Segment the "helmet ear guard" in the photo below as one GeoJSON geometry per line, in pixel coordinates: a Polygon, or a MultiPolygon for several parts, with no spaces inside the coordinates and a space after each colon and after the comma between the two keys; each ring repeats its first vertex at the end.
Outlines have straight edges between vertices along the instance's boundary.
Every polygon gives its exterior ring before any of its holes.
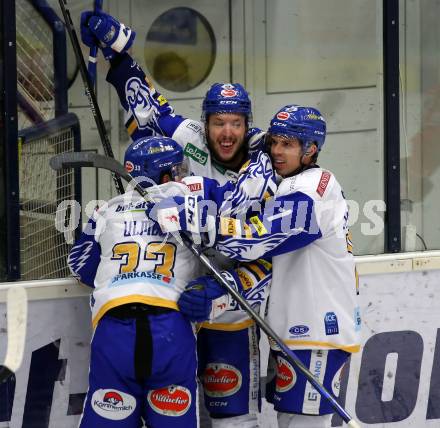
{"type": "Polygon", "coordinates": [[[182,172],[182,167],[184,164],[184,159],[183,150],[179,144],[171,138],[165,137],[146,137],[137,140],[130,144],[126,151],[124,159],[124,164],[127,171],[135,178],[140,178],[140,184],[145,188],[168,181],[174,181],[183,177],[182,172]]]}

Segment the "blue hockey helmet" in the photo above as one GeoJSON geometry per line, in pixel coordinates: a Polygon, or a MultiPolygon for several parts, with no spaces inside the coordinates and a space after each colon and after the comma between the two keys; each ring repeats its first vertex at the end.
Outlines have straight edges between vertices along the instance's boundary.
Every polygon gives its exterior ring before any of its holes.
{"type": "Polygon", "coordinates": [[[251,102],[248,93],[240,83],[214,83],[209,89],[206,94],[202,106],[202,121],[206,121],[210,114],[221,113],[233,113],[244,114],[246,117],[248,122],[252,122],[252,113],[251,102]]]}
{"type": "Polygon", "coordinates": [[[161,184],[170,181],[175,181],[183,176],[183,169],[184,157],[182,148],[177,142],[170,138],[166,137],[157,136],[155,137],[145,137],[137,140],[130,144],[125,153],[124,162],[125,169],[135,178],[140,177],[139,183],[145,188],[157,184],[161,184]]]}
{"type": "Polygon", "coordinates": [[[289,138],[296,137],[301,141],[304,151],[314,142],[317,146],[319,152],[324,143],[326,135],[326,124],[325,120],[321,114],[316,108],[296,105],[286,105],[275,114],[270,123],[268,131],[268,135],[280,135],[289,138]]]}

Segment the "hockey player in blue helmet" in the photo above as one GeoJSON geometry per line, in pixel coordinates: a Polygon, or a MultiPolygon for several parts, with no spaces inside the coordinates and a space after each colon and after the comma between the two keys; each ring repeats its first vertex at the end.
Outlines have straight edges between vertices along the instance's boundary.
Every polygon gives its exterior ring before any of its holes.
{"type": "Polygon", "coordinates": [[[283,177],[293,176],[307,168],[314,165],[325,140],[326,132],[326,123],[320,112],[316,108],[294,105],[287,105],[277,112],[271,121],[266,136],[266,141],[267,147],[271,155],[273,165],[277,173],[283,177]]]}
{"type": "MultiPolygon", "coordinates": [[[[334,387],[351,354],[360,351],[361,320],[357,292],[357,278],[348,223],[349,219],[348,207],[341,187],[333,173],[317,165],[316,160],[326,138],[326,123],[320,112],[315,108],[296,105],[287,105],[278,111],[270,122],[266,138],[267,148],[280,179],[274,197],[266,201],[261,199],[261,209],[258,214],[253,210],[236,218],[228,210],[224,213],[219,208],[220,226],[223,215],[227,216],[228,224],[240,224],[231,228],[219,227],[214,247],[226,256],[244,263],[263,257],[272,257],[272,264],[270,294],[266,310],[266,320],[279,336],[328,390],[337,393],[334,387]]],[[[326,399],[318,394],[302,374],[286,360],[275,344],[270,343],[271,347],[265,398],[272,403],[277,414],[278,428],[329,428],[334,410],[326,399]]],[[[179,308],[187,308],[189,313],[203,313],[211,304],[204,289],[217,298],[221,291],[220,286],[202,276],[188,284],[179,301],[179,308]]],[[[267,168],[256,168],[255,171],[267,172],[267,168]]],[[[224,206],[231,206],[235,201],[229,200],[224,206]]]]}
{"type": "Polygon", "coordinates": [[[137,182],[145,188],[153,186],[155,184],[162,184],[171,181],[178,181],[188,173],[186,164],[181,146],[176,143],[173,139],[166,137],[145,137],[131,143],[125,152],[124,163],[125,168],[137,182]]]}
{"type": "Polygon", "coordinates": [[[244,137],[252,120],[251,103],[247,91],[239,83],[214,83],[207,92],[203,101],[202,108],[202,120],[205,125],[205,133],[209,149],[216,161],[231,168],[236,168],[241,166],[247,157],[247,149],[244,137]]]}
{"type": "MultiPolygon", "coordinates": [[[[91,345],[89,385],[79,426],[83,428],[139,427],[145,425],[152,428],[198,428],[198,415],[196,341],[191,323],[178,311],[177,300],[184,287],[201,269],[199,261],[188,248],[180,245],[170,236],[162,233],[159,227],[146,216],[145,210],[148,203],[135,191],[129,191],[117,196],[94,212],[81,236],[71,249],[68,261],[72,274],[92,288],[91,309],[94,332],[91,345]],[[110,402],[109,394],[118,398],[118,403],[110,402]]],[[[147,187],[180,178],[183,156],[182,149],[174,140],[164,137],[145,137],[128,146],[125,157],[125,167],[143,187],[147,187]]]]}
{"type": "MultiPolygon", "coordinates": [[[[237,180],[241,166],[248,160],[250,143],[259,140],[260,130],[250,127],[252,120],[250,99],[245,89],[239,83],[214,83],[207,92],[202,107],[202,120],[191,119],[177,114],[164,96],[154,86],[152,79],[146,76],[140,66],[127,52],[133,41],[133,30],[126,34],[120,30],[126,28],[114,18],[104,13],[83,12],[81,16],[81,36],[83,43],[89,46],[99,45],[110,62],[107,80],[116,90],[125,113],[125,125],[128,133],[133,141],[146,136],[160,135],[172,138],[182,147],[191,174],[217,180],[221,185],[237,180]]],[[[255,324],[243,310],[228,311],[214,322],[203,323],[198,334],[198,353],[199,371],[205,392],[204,403],[211,417],[213,428],[239,426],[243,428],[254,428],[258,426],[256,414],[260,409],[259,358],[259,333],[255,324]],[[222,379],[216,377],[223,371],[212,372],[212,367],[221,367],[217,364],[229,367],[241,379],[238,384],[230,387],[225,393],[221,391],[222,379]]],[[[251,265],[256,274],[250,277],[259,278],[260,273],[267,268],[256,261],[251,265]]],[[[224,257],[220,263],[223,269],[232,263],[224,257]]],[[[200,188],[201,183],[191,183],[191,189],[200,188]]]]}

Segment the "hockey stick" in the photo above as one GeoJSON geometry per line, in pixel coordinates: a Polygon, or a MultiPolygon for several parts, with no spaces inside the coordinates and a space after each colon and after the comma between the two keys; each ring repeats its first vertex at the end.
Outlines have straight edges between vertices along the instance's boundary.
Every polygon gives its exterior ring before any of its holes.
{"type": "MultiPolygon", "coordinates": [[[[95,120],[104,150],[105,155],[114,158],[114,156],[105,126],[90,79],[81,50],[79,42],[71,17],[69,10],[66,7],[66,0],[59,0],[60,7],[64,18],[65,23],[73,48],[80,71],[84,85],[86,94],[88,98],[91,110],[95,120]]],[[[115,174],[112,174],[118,194],[124,193],[124,189],[120,177],[115,174]]]]}
{"type": "MultiPolygon", "coordinates": [[[[96,80],[97,58],[98,50],[98,46],[97,45],[91,47],[89,52],[88,65],[88,74],[90,79],[91,87],[93,88],[95,84],[96,80]]],[[[94,12],[100,12],[102,9],[103,0],[95,0],[94,3],[94,12]]]]}
{"type": "MultiPolygon", "coordinates": [[[[332,395],[313,375],[304,365],[294,352],[287,347],[282,340],[266,322],[250,305],[245,299],[223,276],[220,271],[202,251],[201,247],[197,245],[184,233],[180,233],[183,244],[199,258],[203,265],[209,269],[218,281],[239,304],[266,334],[270,340],[276,343],[284,357],[302,372],[307,379],[324,398],[327,399],[332,407],[351,428],[361,428],[357,423],[336,400],[332,395]]],[[[131,176],[119,162],[114,159],[107,158],[99,154],[78,152],[74,153],[65,153],[54,156],[50,160],[50,165],[53,169],[91,167],[108,169],[130,183],[139,194],[148,202],[154,202],[145,189],[137,183],[135,179],[131,176]]]]}
{"type": "Polygon", "coordinates": [[[0,366],[0,383],[5,381],[18,370],[22,361],[24,353],[26,332],[27,318],[27,297],[25,289],[18,285],[12,284],[7,292],[6,306],[7,314],[7,345],[6,356],[2,366],[0,366]]]}

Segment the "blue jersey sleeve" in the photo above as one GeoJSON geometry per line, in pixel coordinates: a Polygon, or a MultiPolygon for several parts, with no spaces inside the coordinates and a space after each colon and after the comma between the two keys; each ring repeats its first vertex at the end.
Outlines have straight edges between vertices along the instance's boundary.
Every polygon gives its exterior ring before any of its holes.
{"type": "Polygon", "coordinates": [[[101,250],[99,243],[95,241],[96,222],[92,217],[88,223],[85,230],[81,234],[80,238],[76,241],[71,250],[68,257],[68,265],[74,277],[78,278],[83,283],[91,287],[94,287],[94,282],[98,266],[100,262],[101,250]]]}
{"type": "MultiPolygon", "coordinates": [[[[228,270],[229,274],[237,286],[237,289],[244,298],[254,309],[258,309],[265,299],[266,289],[270,286],[272,277],[272,266],[271,259],[266,257],[247,263],[242,263],[234,269],[228,270]]],[[[241,309],[237,301],[231,298],[228,310],[236,310],[241,309]]]]}
{"type": "Polygon", "coordinates": [[[313,200],[307,195],[301,192],[296,192],[292,194],[276,197],[261,203],[260,207],[253,207],[242,216],[226,217],[220,215],[219,228],[216,245],[216,249],[228,257],[238,260],[245,261],[255,260],[263,256],[269,257],[293,251],[303,247],[322,237],[316,218],[313,200]]]}
{"type": "Polygon", "coordinates": [[[127,53],[115,56],[117,57],[111,62],[111,67],[107,76],[107,81],[114,86],[117,92],[122,106],[126,112],[126,119],[125,123],[129,136],[134,140],[144,137],[154,135],[160,135],[171,137],[178,126],[183,122],[184,118],[174,114],[174,111],[164,96],[159,93],[154,87],[141,68],[127,53]]]}

